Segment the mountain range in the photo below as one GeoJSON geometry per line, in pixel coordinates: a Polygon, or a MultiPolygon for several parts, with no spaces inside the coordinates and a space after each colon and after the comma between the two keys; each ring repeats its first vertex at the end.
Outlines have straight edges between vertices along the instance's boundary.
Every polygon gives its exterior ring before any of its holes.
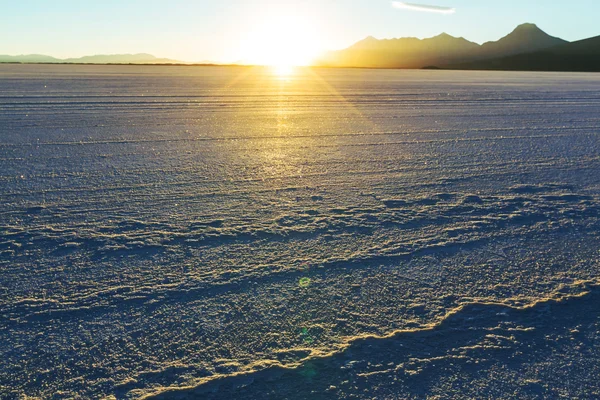
{"type": "Polygon", "coordinates": [[[327,53],[315,63],[320,66],[337,67],[390,68],[416,69],[425,68],[460,69],[536,70],[555,71],[600,71],[600,36],[576,42],[571,42],[549,35],[534,24],[527,23],[519,26],[509,34],[497,41],[487,42],[481,45],[467,40],[461,37],[454,37],[444,33],[438,36],[426,39],[406,38],[380,40],[370,37],[360,41],[346,49],[327,53]]]}
{"type": "Polygon", "coordinates": [[[45,55],[40,55],[36,54],[12,56],[6,55],[0,55],[0,63],[61,63],[104,64],[178,64],[183,62],[164,58],[158,58],[150,54],[141,53],[137,54],[98,55],[76,58],[60,59],[45,55]]]}
{"type": "MultiPolygon", "coordinates": [[[[337,67],[420,69],[424,68],[437,69],[566,71],[581,71],[600,72],[600,36],[575,42],[571,42],[549,35],[534,24],[526,23],[519,26],[506,36],[496,41],[487,42],[481,45],[461,37],[455,37],[444,33],[433,38],[421,39],[416,38],[380,39],[368,37],[343,50],[328,52],[315,62],[315,66],[337,67]]],[[[110,64],[185,64],[185,62],[164,58],[158,58],[150,54],[98,55],[78,58],[60,59],[45,55],[24,55],[16,56],[0,55],[0,63],[55,63],[110,64]]],[[[209,61],[199,64],[211,64],[209,61]]]]}

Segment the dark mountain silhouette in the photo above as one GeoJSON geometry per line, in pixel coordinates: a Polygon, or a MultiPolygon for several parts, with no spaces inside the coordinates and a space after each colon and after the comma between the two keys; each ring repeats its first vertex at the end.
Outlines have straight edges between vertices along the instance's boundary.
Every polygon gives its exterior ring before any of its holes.
{"type": "Polygon", "coordinates": [[[459,65],[474,61],[499,58],[529,52],[538,51],[569,43],[567,41],[549,35],[533,24],[524,24],[517,27],[513,32],[497,41],[485,43],[481,45],[462,38],[457,38],[444,33],[433,38],[420,40],[415,38],[387,39],[381,40],[369,37],[344,50],[327,53],[317,64],[324,66],[353,67],[386,68],[419,68],[450,65],[459,65]]]}
{"type": "Polygon", "coordinates": [[[548,35],[534,24],[527,23],[518,26],[513,32],[497,41],[493,42],[487,42],[482,45],[477,56],[486,57],[502,57],[527,52],[531,52],[548,48],[567,43],[565,40],[548,35]]]}
{"type": "Polygon", "coordinates": [[[100,55],[88,56],[79,58],[59,59],[44,55],[24,55],[14,56],[0,55],[0,62],[23,63],[83,63],[106,64],[159,64],[182,63],[179,61],[163,58],[158,58],[150,54],[141,53],[139,54],[100,55]]]}
{"type": "Polygon", "coordinates": [[[458,69],[501,70],[542,71],[563,71],[586,72],[600,72],[600,36],[597,37],[560,45],[543,50],[504,57],[488,59],[453,65],[443,66],[447,68],[458,69]]]}
{"type": "Polygon", "coordinates": [[[463,38],[457,38],[444,33],[438,36],[428,39],[406,38],[378,40],[370,36],[347,49],[328,53],[316,64],[329,66],[348,67],[393,68],[420,68],[426,65],[451,62],[463,59],[468,56],[480,46],[476,43],[470,42],[463,38]]]}

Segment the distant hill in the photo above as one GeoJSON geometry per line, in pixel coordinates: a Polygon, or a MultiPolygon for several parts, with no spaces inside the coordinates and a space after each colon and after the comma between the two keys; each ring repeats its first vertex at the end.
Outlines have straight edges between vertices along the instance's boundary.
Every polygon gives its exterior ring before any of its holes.
{"type": "Polygon", "coordinates": [[[600,72],[600,36],[575,42],[563,44],[542,50],[510,56],[480,60],[476,61],[444,66],[445,68],[456,69],[501,70],[540,71],[562,71],[585,72],[600,72]]]}
{"type": "Polygon", "coordinates": [[[489,42],[480,45],[462,38],[453,37],[445,33],[435,37],[421,40],[414,38],[387,39],[381,40],[369,37],[346,49],[328,53],[319,60],[317,64],[323,66],[349,67],[388,68],[431,68],[452,65],[456,66],[478,61],[494,59],[530,52],[539,51],[570,43],[564,40],[549,35],[533,24],[524,24],[517,27],[513,32],[497,41],[489,42]]]}
{"type": "Polygon", "coordinates": [[[48,63],[57,63],[62,61],[50,56],[35,54],[31,54],[29,55],[22,55],[14,56],[4,55],[0,55],[0,62],[29,63],[41,63],[39,62],[48,63]]]}
{"type": "Polygon", "coordinates": [[[0,62],[21,63],[68,63],[113,64],[162,64],[183,63],[179,61],[163,58],[158,58],[150,54],[142,53],[138,54],[98,55],[81,57],[81,58],[58,59],[50,56],[42,55],[22,55],[16,56],[0,55],[0,62]]]}

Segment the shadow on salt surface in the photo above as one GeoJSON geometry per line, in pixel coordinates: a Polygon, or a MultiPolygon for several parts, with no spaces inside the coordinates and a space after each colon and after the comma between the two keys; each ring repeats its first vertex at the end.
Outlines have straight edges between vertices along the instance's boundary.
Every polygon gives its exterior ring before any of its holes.
{"type": "Polygon", "coordinates": [[[574,186],[565,184],[541,184],[537,185],[525,184],[516,185],[509,188],[513,193],[522,194],[532,194],[549,192],[562,190],[567,191],[572,191],[575,189],[574,186]]]}
{"type": "Polygon", "coordinates": [[[254,373],[220,378],[192,389],[167,392],[150,397],[154,399],[337,399],[397,398],[400,392],[404,398],[419,399],[440,396],[444,398],[540,398],[571,397],[592,398],[600,395],[600,382],[596,379],[600,372],[600,352],[597,345],[600,341],[600,287],[580,283],[570,287],[564,287],[554,298],[541,301],[529,307],[515,308],[497,304],[466,304],[447,316],[439,325],[420,330],[402,331],[385,338],[368,337],[355,340],[342,353],[307,361],[296,368],[270,367],[254,373]],[[567,370],[571,378],[565,380],[563,375],[567,370]]]}

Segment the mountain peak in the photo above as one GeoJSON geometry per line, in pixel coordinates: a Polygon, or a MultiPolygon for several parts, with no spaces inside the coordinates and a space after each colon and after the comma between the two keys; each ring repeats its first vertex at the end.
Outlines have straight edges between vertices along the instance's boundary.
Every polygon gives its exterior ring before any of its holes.
{"type": "Polygon", "coordinates": [[[487,42],[482,45],[482,55],[489,57],[501,57],[523,53],[538,51],[566,43],[564,40],[549,35],[534,24],[530,23],[526,23],[518,26],[508,35],[495,42],[487,42]]]}
{"type": "Polygon", "coordinates": [[[547,33],[541,29],[537,25],[530,23],[526,23],[518,26],[508,35],[497,42],[501,42],[504,40],[509,40],[522,43],[531,42],[537,42],[543,44],[543,42],[550,41],[555,43],[553,44],[560,44],[559,42],[565,43],[566,41],[552,36],[547,33]]]}
{"type": "Polygon", "coordinates": [[[536,24],[530,23],[524,23],[520,25],[514,30],[541,30],[536,24]]]}
{"type": "Polygon", "coordinates": [[[515,28],[509,36],[513,35],[532,36],[530,35],[545,36],[550,36],[535,24],[531,23],[526,23],[520,25],[515,28]]]}

